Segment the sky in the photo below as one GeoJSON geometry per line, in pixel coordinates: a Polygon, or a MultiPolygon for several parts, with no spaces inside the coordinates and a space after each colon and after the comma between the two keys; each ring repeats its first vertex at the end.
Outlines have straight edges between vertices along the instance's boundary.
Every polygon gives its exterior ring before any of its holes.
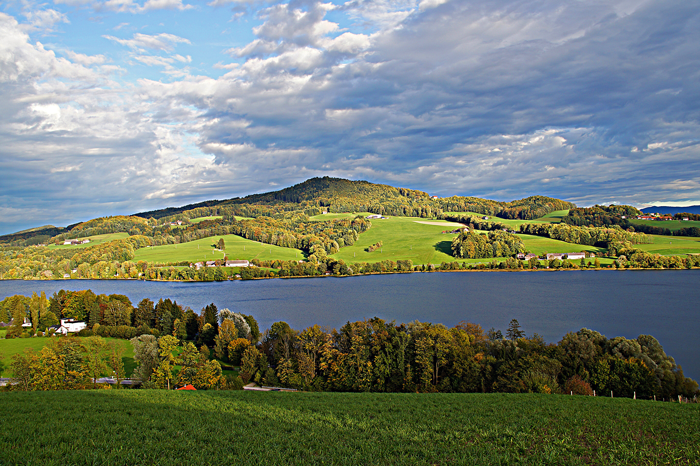
{"type": "Polygon", "coordinates": [[[280,189],[316,176],[333,176],[423,190],[437,196],[466,195],[507,201],[533,195],[548,195],[584,206],[615,203],[638,206],[700,204],[700,3],[684,0],[356,0],[275,2],[260,0],[3,0],[0,4],[0,235],[46,224],[62,226],[102,216],[117,215],[280,189]]]}

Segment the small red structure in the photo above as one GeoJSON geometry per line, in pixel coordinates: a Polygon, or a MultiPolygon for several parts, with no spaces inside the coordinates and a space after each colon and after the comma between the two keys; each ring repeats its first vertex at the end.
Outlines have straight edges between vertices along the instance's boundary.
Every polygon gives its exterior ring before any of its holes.
{"type": "Polygon", "coordinates": [[[177,389],[178,390],[195,390],[196,392],[196,388],[193,386],[194,385],[188,384],[182,387],[177,389]]]}

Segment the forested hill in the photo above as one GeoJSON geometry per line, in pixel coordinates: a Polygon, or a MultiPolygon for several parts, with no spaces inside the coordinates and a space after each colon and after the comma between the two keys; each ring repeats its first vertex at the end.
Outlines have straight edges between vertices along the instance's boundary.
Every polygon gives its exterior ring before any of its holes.
{"type": "Polygon", "coordinates": [[[457,196],[435,199],[425,192],[406,188],[400,188],[363,181],[353,181],[339,178],[317,177],[287,188],[277,191],[221,201],[209,201],[177,208],[172,208],[134,214],[144,218],[160,218],[172,216],[199,208],[217,208],[232,209],[238,214],[249,216],[269,215],[282,211],[304,211],[311,215],[322,211],[335,212],[369,212],[386,215],[401,216],[432,217],[438,216],[444,212],[458,212],[467,211],[508,218],[532,219],[541,217],[553,211],[575,208],[574,204],[557,199],[541,196],[533,196],[520,200],[505,202],[469,197],[457,196]]]}
{"type": "Polygon", "coordinates": [[[674,206],[653,206],[642,209],[641,208],[641,212],[646,213],[652,213],[667,214],[674,215],[680,213],[685,213],[700,214],[700,205],[695,205],[693,206],[680,207],[674,206]]]}
{"type": "Polygon", "coordinates": [[[40,228],[18,234],[0,237],[0,243],[6,244],[29,245],[109,233],[126,232],[132,235],[154,236],[153,227],[176,221],[182,221],[189,225],[189,220],[204,217],[223,217],[215,224],[202,224],[201,228],[234,224],[236,216],[256,219],[273,219],[287,223],[274,227],[292,231],[309,217],[324,213],[344,213],[369,212],[382,215],[429,218],[443,218],[445,214],[452,212],[470,212],[509,219],[531,220],[542,217],[554,211],[573,209],[575,205],[565,201],[542,196],[532,196],[524,199],[507,202],[460,196],[438,198],[422,191],[367,182],[325,177],[317,177],[278,191],[225,200],[211,200],[189,205],[138,213],[131,216],[119,216],[100,218],[62,228],[40,228]]]}

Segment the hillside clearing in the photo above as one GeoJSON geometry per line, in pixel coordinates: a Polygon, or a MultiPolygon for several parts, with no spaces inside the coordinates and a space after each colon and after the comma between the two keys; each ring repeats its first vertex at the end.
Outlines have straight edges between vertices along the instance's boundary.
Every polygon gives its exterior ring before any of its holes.
{"type": "Polygon", "coordinates": [[[162,264],[182,262],[194,262],[212,260],[222,260],[225,256],[232,260],[251,260],[255,259],[266,260],[298,260],[303,259],[303,252],[297,249],[285,248],[253,241],[234,235],[223,235],[205,238],[186,243],[166,245],[143,248],[136,251],[134,261],[142,260],[151,263],[162,264]],[[225,246],[225,251],[220,251],[214,247],[220,238],[224,238],[225,246]]]}

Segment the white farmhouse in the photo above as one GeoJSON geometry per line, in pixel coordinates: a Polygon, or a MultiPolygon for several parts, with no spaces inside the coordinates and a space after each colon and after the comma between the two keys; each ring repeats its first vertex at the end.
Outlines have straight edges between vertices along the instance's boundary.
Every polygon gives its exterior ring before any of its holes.
{"type": "Polygon", "coordinates": [[[87,328],[87,324],[84,322],[79,322],[72,319],[61,319],[58,328],[55,333],[58,334],[66,335],[69,333],[76,333],[83,329],[87,328]]]}

